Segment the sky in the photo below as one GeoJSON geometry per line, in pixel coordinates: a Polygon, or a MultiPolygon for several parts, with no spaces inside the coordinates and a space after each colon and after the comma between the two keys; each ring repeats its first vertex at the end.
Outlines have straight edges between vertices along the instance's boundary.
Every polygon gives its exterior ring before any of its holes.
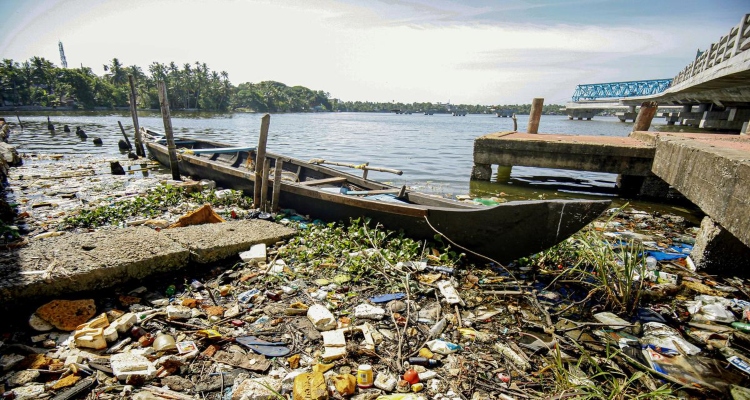
{"type": "Polygon", "coordinates": [[[444,102],[485,105],[527,103],[537,96],[545,98],[545,104],[562,104],[570,99],[577,84],[671,78],[692,61],[698,49],[703,50],[729,32],[750,9],[749,0],[464,0],[29,0],[0,0],[0,15],[5,16],[0,34],[0,57],[22,62],[39,55],[61,66],[57,41],[62,41],[69,67],[89,66],[99,75],[104,73],[103,66],[116,57],[126,66],[137,65],[147,72],[152,62],[185,64],[204,61],[211,70],[227,71],[232,84],[270,80],[322,90],[343,101],[412,102],[444,102]]]}

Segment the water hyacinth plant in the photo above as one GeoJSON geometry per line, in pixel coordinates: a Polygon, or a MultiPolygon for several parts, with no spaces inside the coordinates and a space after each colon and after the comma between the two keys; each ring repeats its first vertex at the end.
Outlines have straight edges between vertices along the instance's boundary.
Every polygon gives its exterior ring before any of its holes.
{"type": "Polygon", "coordinates": [[[59,229],[86,228],[94,228],[109,225],[117,225],[130,219],[141,218],[151,218],[161,215],[171,207],[175,207],[184,203],[189,203],[198,205],[209,204],[214,207],[221,206],[230,206],[249,210],[253,200],[244,196],[241,191],[227,190],[218,192],[212,188],[197,192],[189,192],[182,186],[166,185],[160,185],[141,195],[113,201],[90,208],[80,210],[74,214],[68,216],[63,220],[59,229]]]}

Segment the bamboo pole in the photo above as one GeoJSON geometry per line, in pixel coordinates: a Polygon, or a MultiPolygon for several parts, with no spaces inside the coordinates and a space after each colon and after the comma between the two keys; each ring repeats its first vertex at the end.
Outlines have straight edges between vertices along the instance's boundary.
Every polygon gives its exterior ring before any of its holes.
{"type": "Polygon", "coordinates": [[[133,120],[133,124],[135,132],[134,137],[135,135],[136,154],[141,157],[145,157],[145,152],[143,147],[143,143],[140,130],[137,112],[136,101],[136,93],[135,88],[134,79],[132,75],[128,75],[128,77],[130,88],[130,106],[131,116],[133,120]]]}
{"type": "Polygon", "coordinates": [[[133,147],[132,146],[127,135],[126,134],[125,130],[121,122],[121,121],[118,120],[118,124],[120,128],[125,140],[127,144],[129,149],[132,150],[133,147]]]}
{"type": "Polygon", "coordinates": [[[19,115],[17,111],[16,113],[15,113],[19,124],[23,132],[24,128],[23,123],[22,123],[19,115]]]}
{"type": "Polygon", "coordinates": [[[270,122],[270,114],[267,114],[262,117],[261,123],[261,127],[257,149],[255,164],[255,178],[253,194],[254,198],[254,208],[261,208],[261,198],[260,194],[262,182],[263,167],[265,160],[267,138],[270,122]]]}
{"type": "Polygon", "coordinates": [[[268,208],[267,194],[268,192],[268,182],[269,184],[268,176],[270,172],[270,159],[265,158],[263,165],[263,173],[261,191],[261,211],[268,212],[267,208],[268,208]]]}
{"type": "Polygon", "coordinates": [[[158,92],[162,116],[164,125],[167,144],[169,154],[170,164],[173,179],[178,181],[181,180],[176,152],[176,148],[174,140],[169,107],[165,82],[161,79],[158,83],[158,92]]]}
{"type": "Polygon", "coordinates": [[[544,100],[543,98],[534,98],[532,102],[527,129],[527,133],[537,134],[541,117],[544,100]]]}
{"type": "Polygon", "coordinates": [[[652,120],[655,115],[658,108],[658,103],[654,101],[648,101],[642,103],[634,124],[633,131],[647,131],[650,127],[652,120]]]}
{"type": "Polygon", "coordinates": [[[277,158],[274,168],[275,170],[273,186],[272,193],[271,212],[275,212],[278,210],[279,204],[278,206],[280,196],[283,167],[284,162],[277,158]]]}
{"type": "Polygon", "coordinates": [[[366,171],[371,170],[375,171],[393,173],[393,174],[402,175],[404,171],[389,168],[377,167],[369,166],[369,162],[360,165],[349,163],[330,161],[323,159],[315,158],[307,161],[312,164],[326,164],[330,165],[341,166],[356,169],[361,169],[366,171]]]}

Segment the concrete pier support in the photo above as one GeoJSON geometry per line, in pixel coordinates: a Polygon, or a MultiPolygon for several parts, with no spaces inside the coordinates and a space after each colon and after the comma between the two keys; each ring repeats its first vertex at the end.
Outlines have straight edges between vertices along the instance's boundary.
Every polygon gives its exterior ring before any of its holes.
{"type": "Polygon", "coordinates": [[[701,116],[698,125],[700,128],[726,130],[735,130],[741,132],[745,123],[750,119],[750,108],[730,107],[722,111],[705,111],[701,116]]]}
{"type": "Polygon", "coordinates": [[[680,198],[679,193],[671,189],[670,185],[654,174],[650,173],[648,176],[618,175],[616,184],[620,195],[627,198],[642,197],[656,199],[680,198]]]}
{"type": "Polygon", "coordinates": [[[579,120],[585,119],[590,121],[594,116],[597,110],[589,109],[569,109],[565,111],[570,120],[576,119],[579,120]]]}
{"type": "Polygon", "coordinates": [[[663,117],[664,116],[667,123],[667,125],[675,125],[677,121],[679,121],[680,120],[678,112],[673,112],[671,113],[663,113],[663,117]]]}
{"type": "Polygon", "coordinates": [[[480,180],[485,180],[489,181],[492,175],[492,171],[491,164],[479,164],[475,163],[472,169],[471,179],[480,180]]]}
{"type": "Polygon", "coordinates": [[[621,122],[625,122],[629,120],[635,121],[637,117],[638,113],[636,111],[636,106],[633,105],[629,106],[629,107],[627,112],[619,112],[615,114],[621,122]]]}
{"type": "Polygon", "coordinates": [[[503,166],[499,165],[498,167],[497,165],[497,182],[499,182],[506,183],[510,181],[510,179],[512,172],[512,166],[503,166]]]}
{"type": "Polygon", "coordinates": [[[733,235],[709,217],[707,216],[702,220],[701,225],[693,250],[690,255],[692,260],[699,269],[703,269],[715,273],[733,273],[748,276],[750,272],[747,267],[750,259],[750,248],[748,247],[733,235]]]}

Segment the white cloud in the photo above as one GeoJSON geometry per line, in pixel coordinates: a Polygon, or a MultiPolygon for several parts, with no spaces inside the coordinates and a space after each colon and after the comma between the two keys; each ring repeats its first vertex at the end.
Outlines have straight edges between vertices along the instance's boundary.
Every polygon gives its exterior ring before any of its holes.
{"type": "MultiPolygon", "coordinates": [[[[721,36],[708,39],[688,25],[667,20],[660,26],[558,25],[525,23],[492,23],[471,21],[471,17],[484,13],[487,9],[442,2],[392,2],[368,7],[331,0],[293,1],[226,1],[166,0],[162,1],[70,0],[46,2],[48,9],[25,10],[18,26],[7,30],[8,35],[0,41],[0,53],[19,62],[39,54],[59,64],[57,40],[63,41],[70,66],[86,65],[102,74],[101,66],[116,56],[126,65],[139,65],[145,70],[152,61],[184,63],[206,62],[211,69],[228,71],[233,83],[273,80],[327,91],[343,100],[402,101],[446,101],[483,104],[525,102],[537,96],[564,102],[578,83],[671,77],[687,64],[701,41],[709,43],[721,36]],[[650,61],[661,67],[660,76],[642,76],[639,69],[650,61]],[[682,63],[679,54],[686,54],[682,63]]],[[[508,7],[523,7],[527,4],[515,2],[508,7]]]]}

